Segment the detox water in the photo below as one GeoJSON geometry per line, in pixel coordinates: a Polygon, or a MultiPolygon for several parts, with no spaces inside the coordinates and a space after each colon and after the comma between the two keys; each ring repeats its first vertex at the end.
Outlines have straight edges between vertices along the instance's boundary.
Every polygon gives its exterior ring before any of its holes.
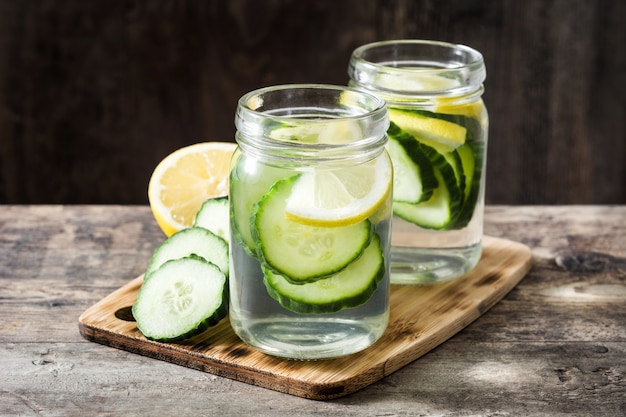
{"type": "Polygon", "coordinates": [[[238,150],[235,155],[230,180],[231,237],[230,242],[230,322],[236,334],[249,345],[267,354],[299,360],[313,360],[338,357],[360,351],[372,345],[385,331],[389,318],[390,253],[392,190],[392,164],[384,148],[388,119],[384,101],[372,95],[345,87],[309,85],[271,87],[250,93],[240,100],[236,117],[238,150]]]}
{"type": "Polygon", "coordinates": [[[482,98],[485,67],[481,54],[466,46],[432,41],[403,40],[379,42],[362,46],[353,52],[349,66],[350,85],[362,88],[386,100],[391,123],[388,131],[389,139],[387,146],[395,167],[391,266],[391,282],[399,284],[430,284],[458,278],[475,267],[481,256],[482,247],[488,117],[482,98]]]}

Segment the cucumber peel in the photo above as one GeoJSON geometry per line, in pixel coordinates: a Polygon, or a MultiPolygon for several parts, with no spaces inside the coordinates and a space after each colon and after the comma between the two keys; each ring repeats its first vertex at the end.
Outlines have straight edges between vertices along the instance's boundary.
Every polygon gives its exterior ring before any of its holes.
{"type": "Polygon", "coordinates": [[[132,308],[132,312],[141,333],[150,340],[166,342],[173,342],[185,340],[199,334],[220,321],[227,315],[228,305],[227,279],[224,273],[216,266],[197,256],[191,256],[166,262],[151,274],[151,280],[144,281],[138,293],[137,299],[132,308]]]}
{"type": "Polygon", "coordinates": [[[252,232],[259,259],[270,269],[295,284],[315,281],[338,272],[360,256],[369,243],[372,226],[368,219],[352,225],[331,227],[312,226],[289,220],[285,215],[287,199],[291,194],[295,182],[299,175],[277,181],[255,206],[252,218],[253,227],[252,232]]]}
{"type": "Polygon", "coordinates": [[[326,278],[311,283],[299,284],[294,284],[284,277],[268,269],[264,270],[265,277],[264,282],[269,295],[280,303],[284,308],[299,313],[310,314],[333,313],[343,309],[355,307],[362,304],[368,300],[376,290],[385,273],[384,260],[379,237],[375,234],[370,243],[361,256],[341,271],[326,278]]]}
{"type": "Polygon", "coordinates": [[[222,197],[213,198],[205,200],[196,215],[193,225],[195,227],[202,227],[210,231],[223,239],[228,243],[229,239],[229,224],[230,220],[229,209],[229,203],[227,195],[222,197]]]}
{"type": "Polygon", "coordinates": [[[150,280],[152,273],[165,263],[170,260],[182,258],[194,254],[201,257],[214,264],[228,277],[229,271],[229,258],[228,245],[223,239],[206,229],[198,227],[190,227],[179,231],[168,238],[156,248],[152,257],[149,262],[145,275],[145,281],[150,280]]]}

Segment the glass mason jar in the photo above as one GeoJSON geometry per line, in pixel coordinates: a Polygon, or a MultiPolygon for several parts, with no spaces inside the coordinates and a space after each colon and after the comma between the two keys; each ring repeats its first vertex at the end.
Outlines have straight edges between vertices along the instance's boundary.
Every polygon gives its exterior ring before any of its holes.
{"type": "Polygon", "coordinates": [[[244,342],[261,351],[276,356],[305,360],[337,357],[366,349],[382,335],[387,326],[389,314],[389,261],[391,226],[392,165],[385,148],[388,117],[384,100],[370,94],[347,87],[323,85],[285,85],[264,88],[244,95],[239,101],[235,119],[238,148],[234,156],[230,180],[230,204],[231,218],[230,321],[235,332],[244,342]]]}
{"type": "Polygon", "coordinates": [[[361,88],[386,100],[391,123],[388,132],[389,140],[386,146],[392,159],[395,172],[394,180],[391,283],[403,284],[435,283],[459,277],[475,267],[480,257],[482,248],[485,170],[488,123],[487,112],[481,97],[486,73],[483,57],[478,51],[463,45],[432,41],[411,40],[377,42],[359,47],[352,54],[349,67],[350,86],[361,88]]]}

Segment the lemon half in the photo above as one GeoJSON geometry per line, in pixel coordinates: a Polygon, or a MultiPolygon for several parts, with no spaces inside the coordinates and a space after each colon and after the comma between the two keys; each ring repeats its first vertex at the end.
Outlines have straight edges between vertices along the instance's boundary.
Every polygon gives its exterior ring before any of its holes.
{"type": "Polygon", "coordinates": [[[160,227],[167,236],[192,225],[198,211],[206,199],[228,195],[228,180],[230,169],[230,159],[236,148],[236,144],[227,142],[203,142],[178,149],[164,158],[153,171],[148,188],[149,203],[155,219],[160,227]]]}

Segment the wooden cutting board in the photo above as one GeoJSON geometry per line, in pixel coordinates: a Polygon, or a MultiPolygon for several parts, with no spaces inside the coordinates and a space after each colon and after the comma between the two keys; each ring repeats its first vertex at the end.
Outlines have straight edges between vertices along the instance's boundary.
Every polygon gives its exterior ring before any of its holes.
{"type": "Polygon", "coordinates": [[[317,361],[295,361],[269,356],[247,346],[234,334],[227,319],[200,335],[184,343],[172,344],[149,341],[138,331],[130,311],[142,282],[142,277],[138,277],[89,308],[79,318],[79,329],[82,336],[91,341],[251,384],[306,398],[321,400],[341,397],[363,388],[383,378],[425,354],[454,335],[492,307],[518,283],[531,268],[531,252],[527,246],[504,239],[485,237],[483,243],[483,255],[477,267],[464,276],[451,282],[427,286],[392,286],[390,322],[385,334],[371,347],[361,352],[337,359],[317,361]]]}

